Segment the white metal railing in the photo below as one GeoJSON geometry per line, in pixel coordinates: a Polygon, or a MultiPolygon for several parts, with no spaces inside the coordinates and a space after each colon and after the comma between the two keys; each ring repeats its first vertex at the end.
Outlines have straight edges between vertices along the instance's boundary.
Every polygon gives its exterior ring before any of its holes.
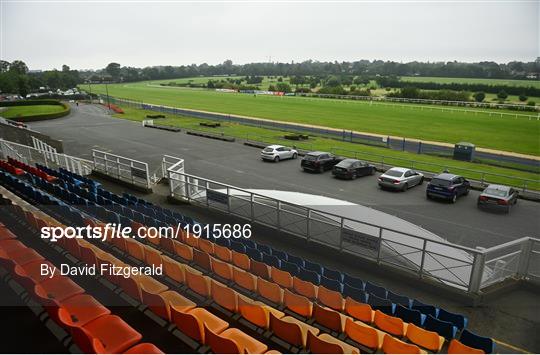
{"type": "Polygon", "coordinates": [[[540,280],[540,240],[532,238],[523,238],[502,246],[481,250],[460,246],[441,240],[432,239],[395,230],[357,219],[348,218],[324,211],[295,204],[215,181],[184,173],[183,162],[170,166],[167,170],[171,196],[237,216],[256,223],[303,238],[307,241],[314,241],[338,251],[410,272],[421,278],[431,279],[471,293],[477,293],[482,289],[511,277],[518,278],[528,278],[536,281],[540,280]]]}
{"type": "Polygon", "coordinates": [[[151,188],[151,183],[149,171],[147,163],[139,161],[129,158],[101,151],[93,149],[92,152],[94,166],[94,170],[122,181],[130,183],[136,186],[141,186],[145,188],[151,188]]]}
{"type": "Polygon", "coordinates": [[[52,168],[57,168],[61,167],[67,170],[80,175],[87,175],[91,173],[94,167],[93,162],[88,160],[61,153],[54,152],[49,150],[41,150],[29,146],[0,139],[0,150],[5,160],[9,156],[15,158],[28,164],[33,164],[37,163],[52,168]]]}

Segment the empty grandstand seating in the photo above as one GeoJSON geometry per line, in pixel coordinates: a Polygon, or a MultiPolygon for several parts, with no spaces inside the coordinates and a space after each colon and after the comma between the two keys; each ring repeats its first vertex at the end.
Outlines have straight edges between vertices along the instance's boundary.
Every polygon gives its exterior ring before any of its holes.
{"type": "MultiPolygon", "coordinates": [[[[362,346],[373,350],[422,352],[422,348],[432,351],[440,351],[445,339],[451,340],[456,337],[457,331],[468,327],[466,318],[393,292],[381,286],[250,240],[198,239],[182,234],[178,240],[163,238],[159,241],[131,239],[111,242],[107,247],[114,247],[134,261],[150,265],[163,263],[165,275],[177,284],[185,285],[190,291],[257,326],[271,331],[271,335],[288,344],[288,349],[298,348],[316,351],[353,351],[357,349],[320,330],[343,336],[362,346]],[[407,339],[408,343],[394,338],[407,339]]],[[[41,169],[57,180],[48,180],[33,173],[25,181],[10,173],[0,173],[0,182],[29,200],[57,207],[58,212],[48,211],[54,216],[77,225],[112,221],[118,223],[123,219],[136,228],[164,225],[181,225],[197,223],[190,218],[154,205],[130,195],[119,196],[105,190],[92,180],[49,169],[41,169]],[[68,203],[77,204],[77,209],[70,207],[68,203]]],[[[201,344],[207,344],[214,352],[243,351],[266,351],[268,346],[239,329],[229,327],[229,323],[164,285],[143,279],[119,280],[121,288],[145,305],[158,316],[176,325],[180,331],[201,344]]],[[[107,258],[86,245],[72,244],[65,247],[90,264],[99,263],[100,258],[107,258]]],[[[482,342],[482,338],[468,332],[458,345],[485,349],[489,344],[482,342]]],[[[27,274],[34,282],[35,272],[18,267],[16,272],[27,274]]],[[[16,250],[18,245],[7,243],[6,248],[16,250]]],[[[62,319],[69,320],[60,305],[62,319]]],[[[28,255],[34,262],[38,256],[28,255]]],[[[92,345],[102,350],[98,342],[92,345]]]]}

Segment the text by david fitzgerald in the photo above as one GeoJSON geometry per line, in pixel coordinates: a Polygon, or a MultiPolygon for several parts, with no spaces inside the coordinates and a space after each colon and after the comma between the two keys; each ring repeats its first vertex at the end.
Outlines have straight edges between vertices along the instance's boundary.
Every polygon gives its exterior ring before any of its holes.
{"type": "Polygon", "coordinates": [[[157,265],[137,267],[133,266],[116,266],[113,264],[102,263],[97,268],[96,265],[88,266],[71,266],[67,264],[60,264],[60,267],[52,266],[48,264],[41,264],[41,276],[46,276],[50,278],[58,275],[69,276],[94,276],[98,275],[105,276],[109,275],[112,276],[120,276],[125,278],[129,278],[133,275],[159,276],[163,275],[163,267],[161,264],[157,265]]]}

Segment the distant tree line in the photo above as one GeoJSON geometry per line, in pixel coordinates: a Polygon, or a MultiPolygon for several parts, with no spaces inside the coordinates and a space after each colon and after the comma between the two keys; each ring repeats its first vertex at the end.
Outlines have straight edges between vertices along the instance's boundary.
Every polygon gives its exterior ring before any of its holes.
{"type": "Polygon", "coordinates": [[[431,90],[452,90],[457,91],[484,92],[497,94],[503,91],[510,95],[540,96],[540,89],[532,86],[525,87],[521,86],[501,85],[495,85],[476,83],[446,83],[424,82],[412,82],[402,81],[397,77],[392,76],[388,77],[377,77],[376,80],[379,86],[393,88],[403,88],[413,86],[420,89],[431,90]]]}
{"type": "MultiPolygon", "coordinates": [[[[524,79],[532,73],[539,74],[540,58],[533,62],[523,62],[515,61],[503,64],[488,61],[475,63],[449,62],[438,62],[430,63],[416,62],[400,63],[392,61],[373,60],[375,61],[363,60],[351,62],[321,62],[310,60],[297,63],[252,63],[240,65],[233,64],[232,60],[227,60],[220,64],[212,65],[205,63],[199,65],[165,66],[158,66],[142,68],[123,67],[118,63],[111,63],[103,70],[85,73],[88,78],[98,81],[103,79],[103,75],[107,75],[114,81],[127,81],[158,80],[202,76],[218,76],[229,75],[255,77],[267,76],[308,77],[320,77],[337,76],[342,77],[409,76],[459,77],[470,78],[515,79],[524,79]]],[[[291,81],[292,86],[297,84],[291,81]]]]}
{"type": "Polygon", "coordinates": [[[18,94],[24,96],[31,92],[36,92],[43,88],[41,91],[54,91],[58,89],[63,90],[75,87],[82,82],[79,72],[76,70],[71,70],[69,66],[63,65],[60,71],[55,69],[41,72],[29,72],[27,65],[22,61],[16,60],[10,63],[6,61],[0,61],[0,93],[18,94]]]}

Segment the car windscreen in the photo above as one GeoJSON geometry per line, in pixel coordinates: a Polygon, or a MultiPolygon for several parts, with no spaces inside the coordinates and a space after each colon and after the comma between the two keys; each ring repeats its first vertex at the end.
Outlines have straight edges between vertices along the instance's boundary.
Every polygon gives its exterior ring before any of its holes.
{"type": "Polygon", "coordinates": [[[263,151],[266,152],[273,152],[274,150],[274,148],[267,147],[266,149],[265,147],[263,151]]]}
{"type": "Polygon", "coordinates": [[[346,159],[337,164],[336,166],[344,168],[348,168],[356,162],[355,160],[346,159]]]}
{"type": "Polygon", "coordinates": [[[437,186],[442,186],[444,187],[451,186],[452,183],[451,180],[447,180],[443,179],[434,178],[431,180],[431,184],[437,186]]]}
{"type": "Polygon", "coordinates": [[[403,174],[403,172],[395,170],[390,170],[386,172],[385,171],[384,175],[395,177],[401,177],[403,174]]]}
{"type": "Polygon", "coordinates": [[[506,197],[507,195],[507,191],[490,188],[488,188],[482,193],[500,197],[506,197]]]}
{"type": "Polygon", "coordinates": [[[305,155],[304,158],[304,160],[311,161],[316,161],[318,157],[319,156],[309,155],[305,155]]]}

